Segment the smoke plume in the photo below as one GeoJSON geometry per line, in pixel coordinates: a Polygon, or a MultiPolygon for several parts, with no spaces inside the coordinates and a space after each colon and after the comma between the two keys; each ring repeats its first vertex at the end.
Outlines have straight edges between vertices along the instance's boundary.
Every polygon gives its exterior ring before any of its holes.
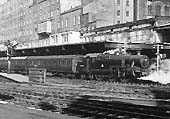
{"type": "Polygon", "coordinates": [[[156,70],[156,64],[152,64],[150,68],[151,70],[150,75],[149,75],[145,77],[141,77],[140,79],[144,80],[148,80],[161,83],[164,84],[169,84],[170,82],[170,59],[164,59],[166,60],[162,60],[160,64],[160,68],[159,69],[161,70],[157,71],[156,70]]]}

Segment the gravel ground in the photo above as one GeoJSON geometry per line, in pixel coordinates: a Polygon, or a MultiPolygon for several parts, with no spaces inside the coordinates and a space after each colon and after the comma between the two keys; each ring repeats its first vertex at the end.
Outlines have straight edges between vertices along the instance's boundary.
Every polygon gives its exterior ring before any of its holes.
{"type": "MultiPolygon", "coordinates": [[[[153,86],[149,85],[127,84],[123,84],[108,82],[104,82],[81,80],[76,80],[74,79],[72,80],[65,78],[47,77],[46,81],[47,81],[45,85],[39,85],[33,84],[35,85],[21,84],[12,84],[14,83],[8,84],[9,83],[3,84],[3,82],[1,86],[1,91],[6,93],[8,92],[7,90],[12,91],[10,92],[16,91],[17,95],[14,95],[17,97],[27,99],[27,95],[29,100],[30,100],[29,94],[30,95],[37,97],[41,97],[41,101],[37,98],[30,99],[36,102],[42,101],[49,102],[56,105],[61,106],[58,100],[67,99],[68,96],[74,96],[72,97],[88,95],[104,97],[111,97],[111,101],[113,97],[122,98],[129,98],[156,99],[164,99],[165,96],[161,94],[163,94],[167,93],[169,95],[165,99],[169,99],[170,89],[169,87],[153,86]],[[54,101],[57,100],[56,102],[54,101]]],[[[80,119],[80,117],[77,117],[59,114],[52,112],[44,111],[40,111],[29,109],[24,107],[18,106],[11,104],[7,103],[9,104],[0,104],[0,119],[80,119]]]]}

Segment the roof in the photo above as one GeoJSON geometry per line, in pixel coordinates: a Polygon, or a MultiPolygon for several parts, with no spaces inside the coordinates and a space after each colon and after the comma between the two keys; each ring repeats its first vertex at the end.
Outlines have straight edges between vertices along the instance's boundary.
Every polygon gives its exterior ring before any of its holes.
{"type": "Polygon", "coordinates": [[[90,53],[88,54],[87,54],[83,57],[96,57],[100,55],[102,53],[90,53]]]}
{"type": "Polygon", "coordinates": [[[66,14],[72,12],[73,12],[82,8],[82,5],[81,5],[74,7],[68,10],[61,13],[61,15],[66,14]]]}
{"type": "Polygon", "coordinates": [[[120,28],[125,27],[131,27],[136,25],[145,24],[149,23],[152,24],[156,21],[155,20],[154,18],[150,18],[148,19],[144,19],[131,22],[130,22],[119,24],[107,26],[94,29],[94,32],[104,31],[107,30],[120,28]]]}
{"type": "Polygon", "coordinates": [[[66,58],[64,59],[68,58],[72,58],[81,57],[81,55],[56,55],[52,56],[31,56],[27,58],[30,59],[51,59],[62,58],[66,58]]]}

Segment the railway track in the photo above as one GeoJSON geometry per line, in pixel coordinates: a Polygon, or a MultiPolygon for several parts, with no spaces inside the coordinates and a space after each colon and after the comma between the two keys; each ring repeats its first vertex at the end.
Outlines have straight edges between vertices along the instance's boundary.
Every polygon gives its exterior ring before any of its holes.
{"type": "Polygon", "coordinates": [[[152,106],[136,105],[128,103],[116,101],[111,101],[113,102],[108,101],[94,100],[86,98],[79,98],[73,102],[66,108],[63,109],[63,113],[71,114],[72,115],[76,115],[82,117],[88,117],[94,119],[169,119],[170,117],[170,108],[158,107],[152,106]]]}
{"type": "MultiPolygon", "coordinates": [[[[106,82],[104,87],[102,83],[97,84],[93,84],[89,83],[89,85],[85,84],[81,86],[79,82],[74,83],[74,85],[56,84],[14,84],[8,83],[4,84],[0,84],[0,92],[6,95],[10,95],[14,101],[22,105],[29,106],[35,106],[36,108],[40,108],[44,110],[48,110],[60,112],[75,115],[83,116],[98,119],[108,118],[112,119],[116,118],[123,119],[169,119],[170,115],[170,105],[170,101],[165,101],[170,99],[169,93],[161,94],[164,92],[157,91],[158,96],[161,100],[161,103],[157,100],[150,100],[156,105],[161,104],[169,105],[169,107],[153,106],[139,105],[137,104],[147,103],[142,101],[138,100],[138,103],[130,103],[137,101],[135,98],[128,103],[127,98],[121,98],[122,103],[116,95],[130,95],[131,97],[137,95],[142,95],[147,93],[149,91],[143,91],[151,88],[150,86],[146,87],[135,85],[114,84],[106,82]],[[109,92],[111,97],[103,95],[109,95],[109,92]],[[90,94],[88,96],[85,94],[90,94]],[[114,100],[114,96],[116,97],[114,100]]],[[[168,87],[163,90],[169,89],[168,87]]],[[[146,94],[150,95],[151,93],[146,94]]]]}

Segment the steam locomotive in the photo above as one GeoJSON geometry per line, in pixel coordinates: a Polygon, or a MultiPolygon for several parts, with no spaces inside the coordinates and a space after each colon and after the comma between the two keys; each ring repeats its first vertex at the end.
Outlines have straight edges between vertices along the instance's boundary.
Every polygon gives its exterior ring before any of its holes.
{"type": "MultiPolygon", "coordinates": [[[[16,72],[28,72],[29,68],[46,68],[47,72],[51,72],[49,73],[60,75],[58,74],[63,74],[73,78],[75,77],[79,77],[83,79],[85,78],[88,79],[96,79],[107,78],[111,79],[122,78],[120,79],[127,78],[137,78],[146,75],[148,75],[149,71],[149,69],[148,71],[150,65],[149,58],[145,55],[131,55],[127,54],[123,55],[108,54],[98,53],[91,53],[93,54],[81,55],[68,55],[48,56],[35,56],[17,57],[13,57],[11,60],[11,71],[16,72]]],[[[3,72],[7,70],[7,59],[5,58],[0,58],[0,71],[4,71],[3,72]]]]}

